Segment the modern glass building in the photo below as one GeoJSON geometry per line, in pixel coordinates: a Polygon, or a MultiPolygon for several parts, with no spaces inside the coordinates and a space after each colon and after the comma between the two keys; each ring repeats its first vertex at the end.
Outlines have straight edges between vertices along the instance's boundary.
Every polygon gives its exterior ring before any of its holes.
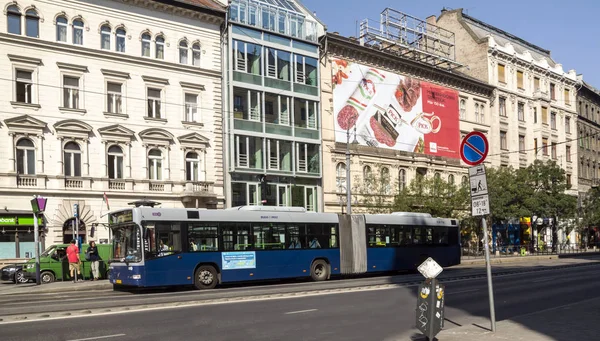
{"type": "Polygon", "coordinates": [[[301,206],[310,211],[322,211],[322,166],[320,84],[318,39],[324,32],[324,28],[308,10],[295,0],[234,0],[230,2],[226,44],[223,49],[224,62],[224,149],[227,153],[225,164],[225,186],[227,206],[254,205],[285,206],[301,206]]]}

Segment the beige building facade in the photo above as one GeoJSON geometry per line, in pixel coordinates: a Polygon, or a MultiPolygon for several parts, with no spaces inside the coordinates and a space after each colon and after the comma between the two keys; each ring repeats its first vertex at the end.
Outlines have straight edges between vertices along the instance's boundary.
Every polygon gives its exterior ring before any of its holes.
{"type": "MultiPolygon", "coordinates": [[[[31,212],[30,200],[34,194],[49,198],[45,214],[45,245],[72,239],[74,204],[79,204],[80,223],[77,234],[85,242],[91,239],[107,243],[109,236],[102,213],[108,210],[102,199],[105,192],[111,209],[127,207],[129,202],[145,199],[161,202],[163,207],[222,207],[223,199],[220,30],[225,17],[225,7],[211,1],[192,1],[171,5],[155,1],[19,1],[3,2],[3,14],[0,18],[0,115],[0,157],[5,161],[0,166],[0,204],[4,216],[12,216],[12,212],[31,212]]],[[[24,227],[3,225],[0,246],[0,258],[24,257],[29,248],[33,249],[32,236],[24,227]],[[19,255],[15,249],[15,238],[21,242],[19,255]]]]}

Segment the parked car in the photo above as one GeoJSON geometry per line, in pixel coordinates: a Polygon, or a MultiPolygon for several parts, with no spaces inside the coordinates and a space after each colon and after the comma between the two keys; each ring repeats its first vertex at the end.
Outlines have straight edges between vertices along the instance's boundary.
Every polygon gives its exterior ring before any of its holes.
{"type": "MultiPolygon", "coordinates": [[[[66,249],[70,244],[55,244],[47,248],[40,256],[40,279],[43,284],[55,282],[53,281],[71,280],[68,261],[66,254],[66,249]]],[[[99,270],[101,278],[108,278],[108,261],[112,259],[112,244],[97,244],[99,256],[102,260],[99,265],[99,270]]],[[[89,279],[91,276],[91,265],[89,261],[85,260],[85,252],[90,245],[83,243],[80,249],[81,271],[84,279],[89,279]]],[[[32,259],[23,265],[23,273],[25,278],[30,279],[35,279],[36,275],[35,264],[35,259],[32,259]]]]}
{"type": "Polygon", "coordinates": [[[18,281],[20,283],[26,283],[30,280],[24,277],[23,270],[23,264],[14,264],[3,267],[0,271],[0,279],[3,281],[11,281],[14,283],[18,281]]]}

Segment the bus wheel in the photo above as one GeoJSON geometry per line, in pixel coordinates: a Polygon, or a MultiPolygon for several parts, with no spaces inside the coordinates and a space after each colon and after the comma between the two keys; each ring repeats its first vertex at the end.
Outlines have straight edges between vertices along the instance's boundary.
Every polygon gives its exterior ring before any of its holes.
{"type": "Polygon", "coordinates": [[[194,286],[198,289],[212,289],[216,286],[218,281],[217,277],[217,273],[214,267],[210,266],[201,266],[196,270],[194,278],[194,286]]]}
{"type": "Polygon", "coordinates": [[[317,260],[315,261],[314,261],[311,267],[311,278],[315,281],[322,281],[326,280],[329,276],[329,267],[327,263],[323,260],[317,260]]]}
{"type": "Polygon", "coordinates": [[[45,271],[41,273],[40,278],[42,283],[45,284],[51,283],[55,281],[55,277],[53,273],[48,271],[45,271]]]}

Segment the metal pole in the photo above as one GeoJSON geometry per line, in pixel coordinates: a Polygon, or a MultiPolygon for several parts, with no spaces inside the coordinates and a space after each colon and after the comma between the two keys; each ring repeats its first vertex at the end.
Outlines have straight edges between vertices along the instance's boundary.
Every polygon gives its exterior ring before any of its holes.
{"type": "Polygon", "coordinates": [[[346,157],[346,181],[347,203],[347,214],[350,215],[352,214],[351,199],[351,182],[350,161],[351,163],[350,156],[350,139],[349,128],[347,131],[347,136],[346,157]]]}
{"type": "Polygon", "coordinates": [[[488,284],[488,290],[490,310],[491,328],[492,332],[495,332],[496,328],[495,313],[494,299],[493,292],[492,278],[491,267],[489,252],[488,237],[487,226],[485,217],[482,217],[482,225],[484,233],[484,242],[485,252],[486,268],[488,284]]]}
{"type": "Polygon", "coordinates": [[[40,285],[41,284],[40,277],[40,264],[39,243],[39,232],[38,215],[37,213],[33,213],[34,223],[34,242],[36,265],[35,263],[36,270],[35,268],[36,274],[36,285],[40,285]]]}

